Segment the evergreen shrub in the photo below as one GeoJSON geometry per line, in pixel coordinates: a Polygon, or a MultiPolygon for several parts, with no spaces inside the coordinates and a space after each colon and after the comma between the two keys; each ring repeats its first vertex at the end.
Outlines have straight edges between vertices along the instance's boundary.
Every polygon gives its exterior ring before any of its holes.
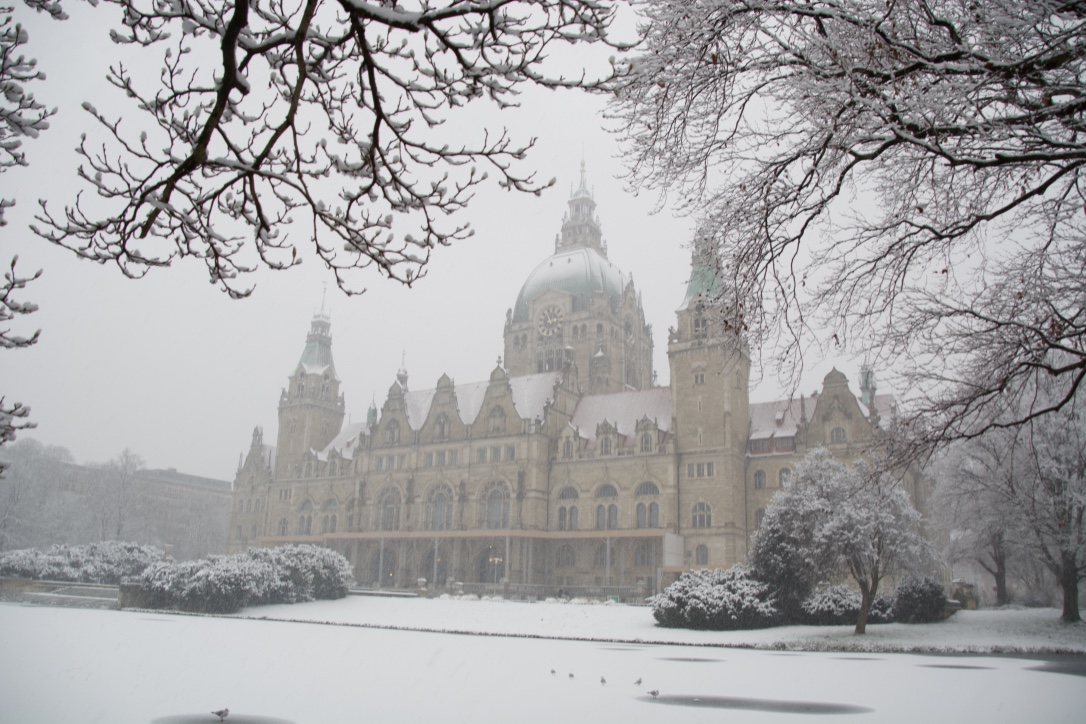
{"type": "Polygon", "coordinates": [[[897,588],[895,592],[894,608],[896,620],[903,623],[927,623],[941,621],[945,617],[947,597],[944,587],[933,579],[927,577],[923,578],[910,578],[903,581],[897,588]]]}

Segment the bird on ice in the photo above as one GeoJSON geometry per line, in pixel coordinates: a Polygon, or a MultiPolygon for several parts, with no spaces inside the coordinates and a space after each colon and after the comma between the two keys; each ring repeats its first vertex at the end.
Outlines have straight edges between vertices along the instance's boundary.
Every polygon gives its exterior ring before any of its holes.
{"type": "Polygon", "coordinates": [[[555,675],[556,671],[553,669],[550,670],[551,675],[555,675]]]}
{"type": "Polygon", "coordinates": [[[634,685],[638,686],[642,684],[642,679],[640,678],[634,682],[634,685]]]}
{"type": "Polygon", "coordinates": [[[229,714],[229,708],[225,708],[223,709],[210,712],[215,716],[219,717],[220,722],[223,722],[229,714]]]}
{"type": "Polygon", "coordinates": [[[572,679],[574,678],[574,674],[573,673],[569,673],[569,678],[572,679]]]}
{"type": "Polygon", "coordinates": [[[600,681],[600,683],[604,685],[607,683],[605,677],[601,676],[600,681]]]}
{"type": "Polygon", "coordinates": [[[657,690],[652,690],[648,692],[654,699],[658,697],[659,691],[657,690]]]}

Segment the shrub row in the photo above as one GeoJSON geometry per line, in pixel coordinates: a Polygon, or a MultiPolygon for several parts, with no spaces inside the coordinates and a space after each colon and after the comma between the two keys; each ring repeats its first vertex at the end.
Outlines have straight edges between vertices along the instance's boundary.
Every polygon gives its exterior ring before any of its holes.
{"type": "Polygon", "coordinates": [[[108,541],[83,545],[54,545],[45,550],[31,549],[11,551],[0,555],[0,576],[69,582],[117,584],[126,579],[139,576],[150,566],[165,559],[165,553],[160,549],[150,546],[114,541],[108,541]]]}
{"type": "Polygon", "coordinates": [[[248,606],[342,598],[347,594],[352,578],[349,562],[340,554],[323,547],[308,545],[289,545],[284,547],[252,549],[242,553],[180,563],[160,562],[148,568],[139,579],[138,584],[146,605],[152,608],[218,613],[231,613],[248,606]]]}
{"type": "MultiPolygon", "coordinates": [[[[737,566],[727,570],[695,571],[682,574],[676,582],[648,601],[660,626],[712,630],[733,630],[769,627],[787,623],[768,585],[755,579],[748,568],[737,566]]],[[[868,618],[869,623],[923,623],[941,620],[944,616],[946,599],[943,587],[934,580],[926,579],[906,579],[896,587],[893,597],[881,594],[876,597],[868,618]]],[[[845,586],[832,586],[818,589],[801,603],[798,623],[817,625],[842,625],[856,623],[861,603],[861,595],[845,586]]]]}

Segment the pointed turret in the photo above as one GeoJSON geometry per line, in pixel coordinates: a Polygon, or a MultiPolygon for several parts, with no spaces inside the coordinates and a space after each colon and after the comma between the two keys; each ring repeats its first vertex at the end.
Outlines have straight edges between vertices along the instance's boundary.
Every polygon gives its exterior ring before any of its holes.
{"type": "Polygon", "coordinates": [[[340,381],[336,373],[331,349],[330,316],[325,312],[322,304],[322,310],[314,316],[301,357],[280,399],[277,464],[277,476],[296,476],[300,473],[302,456],[311,450],[321,451],[340,431],[344,419],[345,401],[340,391],[340,381]]]}
{"type": "Polygon", "coordinates": [[[606,259],[606,249],[602,239],[602,232],[598,218],[595,213],[596,204],[592,193],[587,186],[584,160],[580,167],[580,184],[572,193],[568,203],[569,209],[563,221],[560,241],[557,246],[557,251],[577,247],[589,247],[595,249],[606,259]]]}

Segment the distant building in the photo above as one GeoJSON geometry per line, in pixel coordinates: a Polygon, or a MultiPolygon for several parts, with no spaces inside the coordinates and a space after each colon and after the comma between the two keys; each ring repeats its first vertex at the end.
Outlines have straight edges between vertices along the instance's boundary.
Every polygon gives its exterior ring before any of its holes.
{"type": "Polygon", "coordinates": [[[750,541],[774,492],[789,485],[793,467],[809,449],[822,445],[850,457],[868,444],[894,406],[890,395],[875,395],[873,376],[866,375],[862,403],[836,369],[825,377],[822,392],[809,398],[756,404],[748,402],[750,354],[718,304],[721,287],[713,255],[695,247],[689,284],[668,340],[670,387],[654,386],[652,333],[633,282],[610,263],[582,166],[580,186],[573,194],[552,254],[530,273],[504,323],[504,357],[483,382],[459,384],[443,375],[433,388],[414,390],[401,368],[379,411],[372,407],[365,422],[343,426],[345,406],[332,356],[329,318],[315,317],[301,357],[280,397],[277,445],[266,445],[259,427],[235,479],[230,549],[313,541],[337,549],[350,559],[360,584],[412,588],[420,577],[435,583],[499,584],[547,593],[584,586],[606,594],[609,586],[639,594],[654,591],[688,567],[727,567],[745,558],[750,541]]]}

